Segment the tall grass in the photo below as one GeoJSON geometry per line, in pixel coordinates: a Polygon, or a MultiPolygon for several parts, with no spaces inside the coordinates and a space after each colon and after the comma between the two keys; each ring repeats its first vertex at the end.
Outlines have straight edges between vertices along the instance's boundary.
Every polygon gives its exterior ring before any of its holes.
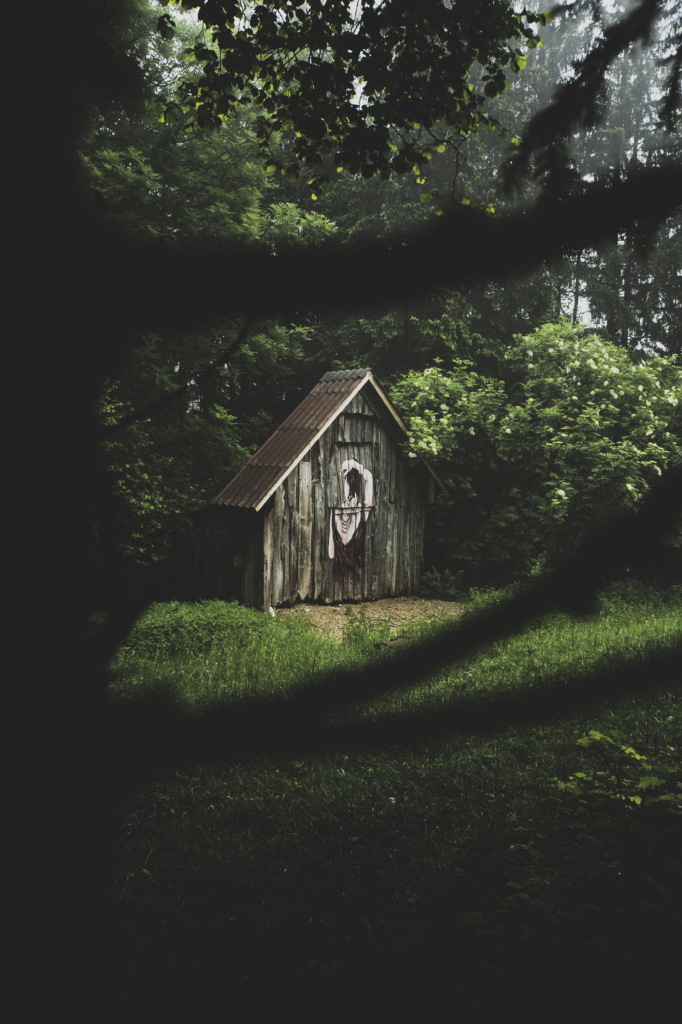
{"type": "MultiPolygon", "coordinates": [[[[664,954],[679,888],[680,788],[680,693],[674,680],[665,687],[574,709],[540,725],[510,723],[429,742],[406,741],[372,749],[294,756],[261,754],[223,764],[196,763],[163,769],[128,797],[117,818],[105,902],[111,911],[138,913],[162,922],[188,922],[197,905],[221,907],[217,917],[242,930],[262,919],[272,942],[278,938],[282,977],[303,970],[310,986],[358,973],[377,958],[393,963],[399,949],[430,948],[427,936],[446,933],[472,950],[483,941],[488,958],[496,944],[509,960],[519,943],[536,957],[548,944],[569,942],[627,962],[634,940],[641,946],[635,969],[662,986],[671,967],[664,954]],[[634,785],[643,777],[661,779],[657,792],[672,794],[647,808],[618,799],[613,779],[634,785]],[[622,765],[600,744],[578,745],[591,731],[617,737],[622,765]],[[558,785],[578,775],[583,785],[572,792],[558,785]],[[623,912],[616,929],[611,928],[614,900],[623,912]],[[627,746],[644,760],[622,760],[627,746]],[[588,785],[601,772],[607,786],[588,785]]],[[[341,645],[309,629],[304,616],[279,619],[232,605],[211,602],[192,606],[157,606],[136,626],[112,664],[111,703],[135,701],[141,693],[165,692],[185,710],[200,712],[219,704],[233,705],[251,694],[284,694],[313,674],[333,668],[353,669],[395,655],[382,645],[390,633],[387,626],[372,630],[360,612],[349,609],[341,645]]],[[[482,695],[533,692],[546,683],[608,664],[615,668],[681,644],[680,593],[613,587],[601,595],[597,615],[583,620],[552,613],[508,641],[495,643],[404,692],[350,707],[334,719],[339,722],[407,718],[423,708],[465,708],[482,695]]],[[[472,592],[465,615],[473,614],[500,595],[472,592]]],[[[245,967],[253,946],[240,940],[241,974],[258,975],[258,966],[245,967]]],[[[439,626],[426,621],[410,629],[412,639],[427,636],[439,626]]]]}

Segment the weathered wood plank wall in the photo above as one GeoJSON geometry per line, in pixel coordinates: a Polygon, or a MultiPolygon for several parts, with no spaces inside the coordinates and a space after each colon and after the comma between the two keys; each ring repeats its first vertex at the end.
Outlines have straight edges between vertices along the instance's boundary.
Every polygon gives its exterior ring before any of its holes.
{"type": "Polygon", "coordinates": [[[422,557],[426,488],[419,489],[416,477],[399,450],[396,441],[363,394],[358,394],[298,464],[263,509],[262,545],[264,550],[263,591],[265,605],[293,604],[297,599],[328,603],[365,600],[415,593],[418,589],[422,557]],[[373,475],[373,505],[365,525],[362,549],[362,583],[346,578],[341,586],[334,579],[334,560],[328,556],[331,509],[342,505],[345,498],[341,473],[342,463],[353,458],[373,475]]]}
{"type": "Polygon", "coordinates": [[[418,593],[423,549],[425,504],[433,498],[433,481],[402,457],[396,440],[402,436],[393,429],[374,393],[369,389],[358,394],[281,484],[260,512],[246,508],[211,506],[200,513],[194,547],[156,566],[155,589],[159,600],[235,599],[256,608],[295,603],[296,599],[330,603],[366,600],[418,593]],[[341,585],[335,580],[334,559],[329,556],[331,511],[346,500],[340,466],[352,458],[373,475],[373,505],[364,526],[361,581],[346,577],[341,585]]]}
{"type": "Polygon", "coordinates": [[[216,506],[203,512],[198,522],[193,548],[175,553],[168,559],[153,566],[154,595],[157,600],[194,601],[204,599],[237,600],[253,607],[263,607],[263,544],[262,517],[253,510],[216,506]]]}

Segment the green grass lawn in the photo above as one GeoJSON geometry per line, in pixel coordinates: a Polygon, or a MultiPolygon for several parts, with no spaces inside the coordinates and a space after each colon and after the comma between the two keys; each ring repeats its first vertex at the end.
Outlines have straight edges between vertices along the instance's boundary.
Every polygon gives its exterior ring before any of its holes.
{"type": "MultiPolygon", "coordinates": [[[[609,1020],[632,1008],[666,1014],[679,959],[682,794],[679,681],[671,678],[651,690],[561,712],[539,724],[506,723],[426,742],[404,741],[331,753],[253,755],[219,764],[186,763],[161,769],[126,798],[105,841],[109,855],[102,914],[112,1021],[208,1021],[277,1019],[295,1011],[298,1021],[393,1020],[528,1020],[565,1019],[609,1020]],[[614,739],[578,745],[592,731],[614,739]],[[645,807],[647,796],[671,795],[645,807]]],[[[135,701],[142,693],[165,692],[190,712],[237,702],[252,694],[285,693],[317,673],[397,656],[380,644],[389,634],[368,629],[359,610],[349,610],[344,643],[337,646],[293,618],[285,622],[236,606],[215,602],[194,606],[157,606],[140,622],[112,664],[111,702],[135,701]]],[[[470,707],[497,694],[530,693],[565,676],[632,662],[681,643],[682,602],[678,594],[613,587],[601,595],[598,614],[584,620],[553,613],[511,640],[492,644],[402,693],[346,708],[334,722],[409,718],[416,710],[470,707]]],[[[465,616],[496,596],[472,595],[465,616]]],[[[425,622],[411,630],[415,639],[438,627],[425,622]]]]}

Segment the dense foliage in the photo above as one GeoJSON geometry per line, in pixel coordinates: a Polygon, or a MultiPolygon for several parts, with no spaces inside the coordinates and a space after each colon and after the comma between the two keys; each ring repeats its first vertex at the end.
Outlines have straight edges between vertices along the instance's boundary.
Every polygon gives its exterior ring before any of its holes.
{"type": "MultiPolygon", "coordinates": [[[[599,487],[598,514],[638,498],[680,431],[671,406],[652,401],[653,434],[641,436],[645,420],[600,410],[597,428],[584,387],[577,396],[582,416],[573,424],[559,385],[550,389],[550,368],[526,357],[531,335],[551,360],[545,340],[563,331],[563,359],[588,352],[558,320],[563,314],[576,324],[589,313],[594,353],[611,352],[625,380],[626,351],[654,368],[646,353],[678,354],[680,332],[680,225],[674,217],[658,234],[644,260],[630,236],[607,241],[599,251],[581,251],[504,284],[437,289],[424,298],[349,310],[344,300],[323,314],[301,308],[286,318],[259,319],[237,347],[243,321],[225,314],[204,327],[135,333],[127,360],[112,358],[92,392],[97,424],[110,428],[179,388],[184,396],[110,436],[98,446],[99,467],[113,485],[113,502],[103,488],[92,496],[93,530],[90,540],[93,562],[147,563],[165,555],[193,530],[189,512],[218,491],[327,370],[369,365],[400,402],[423,401],[422,418],[431,410],[418,380],[430,380],[461,426],[448,438],[414,421],[414,436],[452,484],[453,501],[438,501],[427,528],[427,560],[443,571],[488,567],[491,580],[536,568],[579,542],[599,487]],[[510,435],[499,431],[503,408],[511,418],[510,435]],[[115,551],[106,549],[114,522],[119,536],[115,551]],[[483,422],[495,414],[497,436],[483,422]],[[204,371],[227,352],[214,374],[204,371]],[[550,418],[565,416],[568,432],[550,418]]],[[[103,223],[124,228],[135,241],[179,248],[208,240],[287,255],[334,237],[351,250],[368,238],[386,239],[432,219],[449,205],[463,203],[494,215],[536,197],[539,185],[529,176],[515,198],[504,192],[502,170],[530,112],[549,103],[555,86],[603,36],[608,19],[599,6],[534,22],[545,44],[532,49],[510,89],[497,90],[480,60],[467,65],[467,95],[486,105],[476,124],[500,129],[474,132],[473,108],[465,107],[471,124],[431,125],[440,140],[427,165],[414,164],[413,173],[368,176],[346,162],[314,201],[306,176],[269,174],[273,167],[292,168],[310,142],[281,112],[299,93],[274,84],[275,112],[250,85],[226,116],[215,114],[222,92],[206,93],[206,76],[226,74],[227,50],[205,36],[226,5],[200,5],[205,27],[178,16],[173,32],[156,30],[163,4],[140,0],[132,5],[128,47],[143,70],[147,99],[126,108],[113,104],[100,109],[80,138],[81,174],[103,223]],[[201,91],[201,108],[180,101],[186,89],[201,91]],[[263,118],[268,122],[268,155],[263,156],[263,118]],[[159,115],[159,102],[175,113],[159,115]]],[[[675,154],[679,143],[655,117],[654,92],[662,93],[668,69],[655,61],[660,49],[633,47],[605,73],[601,122],[572,137],[567,152],[567,192],[604,173],[625,180],[636,164],[657,165],[675,154]]],[[[267,36],[268,17],[260,10],[233,46],[258,46],[267,36]]],[[[303,17],[319,20],[321,5],[286,9],[283,48],[303,17]]],[[[420,147],[427,134],[424,117],[404,143],[420,147]]],[[[431,13],[447,20],[457,9],[435,4],[431,13]]],[[[269,57],[262,89],[275,68],[278,51],[269,57]]],[[[289,68],[308,73],[298,54],[289,68]]],[[[362,17],[353,30],[357,40],[363,32],[362,17]]],[[[328,51],[318,67],[331,68],[328,51]]],[[[401,5],[388,4],[382,18],[401,5]]]]}
{"type": "MultiPolygon", "coordinates": [[[[296,377],[307,335],[306,326],[262,318],[214,376],[200,380],[200,373],[233,344],[243,324],[226,314],[203,327],[154,333],[130,331],[133,343],[127,360],[111,355],[105,373],[94,383],[92,397],[96,427],[109,428],[178,388],[187,387],[186,398],[111,435],[97,446],[99,466],[114,488],[111,496],[101,488],[92,494],[92,533],[88,538],[93,583],[105,563],[146,564],[164,556],[193,531],[189,512],[221,489],[278,423],[287,399],[295,405],[305,393],[296,377]],[[107,537],[120,536],[115,550],[107,550],[107,537]]],[[[320,212],[302,209],[273,187],[258,156],[250,114],[213,133],[185,134],[185,121],[161,125],[145,103],[127,110],[112,106],[99,112],[80,139],[80,164],[84,183],[103,223],[123,230],[135,242],[180,246],[211,238],[243,245],[257,245],[284,253],[332,237],[337,227],[320,212]]],[[[141,62],[149,89],[171,93],[182,63],[180,51],[189,28],[170,43],[157,36],[154,6],[142,1],[131,20],[131,48],[141,62]]]]}
{"type": "MultiPolygon", "coordinates": [[[[501,127],[485,110],[485,101],[510,87],[505,68],[516,74],[528,59],[520,47],[532,49],[540,42],[532,27],[549,19],[525,9],[517,14],[510,0],[425,0],[417,5],[400,0],[377,4],[370,0],[294,0],[241,3],[234,0],[180,1],[178,6],[199,10],[198,18],[210,32],[210,42],[203,33],[186,55],[201,65],[202,76],[183,83],[179,98],[181,109],[192,112],[192,125],[217,127],[246,103],[254,103],[259,109],[257,128],[259,142],[266,148],[273,133],[289,129],[295,133],[291,163],[271,154],[269,166],[296,182],[302,167],[320,166],[330,155],[334,163],[368,179],[378,172],[383,179],[427,164],[435,152],[444,152],[449,136],[465,137],[480,126],[501,127]],[[474,91],[468,79],[474,61],[484,70],[480,93],[474,91]]],[[[177,117],[178,104],[157,105],[164,120],[177,117]]],[[[164,35],[172,37],[174,21],[165,13],[158,22],[164,35]]],[[[329,181],[330,167],[314,173],[308,184],[329,181]]]]}
{"type": "Polygon", "coordinates": [[[597,527],[625,506],[635,507],[660,471],[682,454],[682,371],[669,359],[655,356],[635,360],[624,349],[565,321],[546,325],[518,340],[515,348],[505,353],[503,379],[485,378],[475,372],[470,361],[459,359],[451,372],[434,367],[408,373],[389,392],[409,425],[410,439],[407,451],[410,458],[427,457],[439,468],[451,490],[450,499],[440,496],[434,522],[442,544],[463,565],[511,562],[512,569],[530,571],[575,551],[589,528],[597,527]]]}

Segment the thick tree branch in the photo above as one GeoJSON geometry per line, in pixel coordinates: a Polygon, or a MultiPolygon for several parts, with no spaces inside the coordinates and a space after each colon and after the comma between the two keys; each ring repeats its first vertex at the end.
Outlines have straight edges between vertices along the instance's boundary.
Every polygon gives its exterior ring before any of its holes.
{"type": "MultiPolygon", "coordinates": [[[[647,40],[654,23],[665,7],[665,0],[643,0],[628,15],[604,31],[604,39],[578,64],[576,77],[558,89],[552,102],[533,116],[523,132],[521,145],[509,161],[505,173],[505,181],[508,189],[518,182],[527,171],[533,155],[545,150],[539,171],[547,171],[550,179],[547,183],[550,187],[562,164],[561,143],[580,127],[592,127],[598,120],[596,101],[604,82],[606,73],[612,62],[638,40],[647,40]]],[[[676,80],[671,79],[671,88],[676,89],[676,80]]]]}
{"type": "Polygon", "coordinates": [[[641,234],[653,231],[682,204],[682,168],[675,166],[642,170],[623,183],[590,186],[581,197],[560,200],[507,217],[479,217],[461,208],[425,228],[351,250],[332,241],[315,247],[313,251],[292,251],[273,256],[253,251],[217,249],[128,253],[124,260],[117,245],[107,257],[108,239],[99,240],[103,266],[92,285],[95,297],[101,280],[102,298],[112,290],[124,297],[116,312],[127,326],[133,311],[137,322],[154,329],[196,323],[229,311],[233,314],[258,309],[259,315],[285,315],[300,310],[320,310],[338,305],[340,295],[345,295],[348,305],[395,300],[409,290],[412,294],[426,293],[438,286],[458,287],[478,281],[503,281],[568,252],[592,246],[627,229],[641,234]],[[173,282],[183,282],[167,306],[161,301],[173,282]]]}
{"type": "Polygon", "coordinates": [[[152,769],[189,760],[221,760],[267,752],[327,752],[388,742],[426,741],[491,729],[509,722],[531,722],[566,714],[580,706],[664,686],[679,684],[679,652],[667,650],[647,659],[614,667],[604,659],[591,673],[566,673],[558,684],[556,679],[536,682],[533,695],[521,696],[502,694],[470,706],[428,713],[415,713],[403,719],[344,726],[324,723],[301,715],[299,707],[280,700],[273,704],[255,700],[247,708],[214,710],[197,722],[183,721],[167,699],[155,697],[141,707],[116,711],[101,738],[114,788],[133,782],[152,769]]]}

